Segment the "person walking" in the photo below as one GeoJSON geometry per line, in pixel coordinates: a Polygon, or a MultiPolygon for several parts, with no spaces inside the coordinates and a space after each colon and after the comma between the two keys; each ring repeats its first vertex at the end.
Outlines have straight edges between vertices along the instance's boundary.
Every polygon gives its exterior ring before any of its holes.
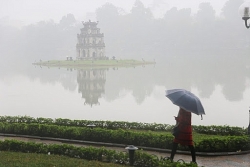
{"type": "Polygon", "coordinates": [[[191,112],[189,112],[181,108],[180,107],[179,112],[177,117],[175,117],[176,123],[177,128],[178,126],[178,131],[176,135],[175,133],[175,137],[173,141],[173,145],[171,153],[171,156],[167,158],[172,162],[176,153],[178,145],[179,144],[186,146],[188,146],[191,152],[192,159],[191,163],[193,163],[197,164],[196,161],[196,155],[193,140],[192,135],[191,116],[192,115],[191,112]]]}

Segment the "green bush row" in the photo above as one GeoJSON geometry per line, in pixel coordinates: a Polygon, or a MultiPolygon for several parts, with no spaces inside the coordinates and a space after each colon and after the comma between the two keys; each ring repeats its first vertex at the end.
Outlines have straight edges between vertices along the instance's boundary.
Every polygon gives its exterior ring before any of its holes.
{"type": "Polygon", "coordinates": [[[194,131],[198,133],[204,134],[217,135],[222,135],[229,136],[227,135],[235,136],[239,136],[246,135],[247,133],[247,128],[236,127],[226,126],[214,126],[216,125],[208,126],[204,126],[198,125],[200,126],[192,126],[194,131]]]}
{"type": "Polygon", "coordinates": [[[250,138],[247,136],[228,136],[225,138],[215,137],[207,139],[204,139],[197,144],[199,145],[196,145],[196,150],[204,152],[238,152],[243,151],[250,150],[250,138]]]}
{"type": "MultiPolygon", "coordinates": [[[[24,123],[8,123],[0,122],[0,133],[27,135],[46,137],[49,137],[78,140],[99,142],[112,143],[141,146],[145,147],[149,147],[165,149],[171,149],[172,147],[173,136],[169,133],[156,133],[149,131],[135,131],[120,129],[115,130],[100,128],[96,128],[92,129],[87,127],[79,127],[65,126],[51,125],[32,123],[28,124],[24,123]]],[[[223,152],[243,150],[250,150],[250,141],[249,137],[245,135],[246,136],[232,136],[216,137],[203,140],[196,143],[195,142],[196,150],[202,152],[208,152],[221,151],[223,152]]],[[[185,150],[185,147],[181,147],[180,150],[185,150]]]]}
{"type": "MultiPolygon", "coordinates": [[[[104,148],[83,147],[79,147],[65,144],[61,145],[55,144],[48,144],[29,142],[25,142],[14,140],[5,140],[0,142],[0,150],[5,151],[11,151],[29,153],[52,154],[77,158],[89,160],[93,160],[105,162],[129,165],[129,152],[120,152],[113,150],[109,150],[104,148]]],[[[158,158],[157,156],[151,155],[142,151],[143,150],[136,150],[134,157],[134,166],[137,167],[192,167],[196,166],[195,164],[185,163],[182,164],[177,162],[171,163],[170,161],[166,160],[162,157],[158,158]]]]}
{"type": "Polygon", "coordinates": [[[100,128],[96,128],[92,129],[87,127],[79,127],[65,126],[51,125],[32,123],[28,124],[24,123],[6,123],[0,122],[0,133],[27,135],[35,136],[48,137],[79,140],[90,141],[100,142],[113,143],[129,145],[145,146],[159,148],[163,147],[166,148],[170,148],[172,143],[173,137],[171,134],[158,134],[150,132],[142,132],[120,129],[115,130],[100,128]]]}
{"type": "Polygon", "coordinates": [[[80,120],[74,120],[58,118],[56,119],[47,118],[43,118],[39,117],[40,118],[35,118],[27,116],[0,116],[0,122],[19,123],[31,123],[48,124],[52,124],[66,126],[70,126],[85,127],[91,124],[93,124],[97,127],[111,129],[120,129],[118,128],[125,129],[136,129],[141,130],[164,131],[169,130],[169,132],[172,128],[172,125],[165,124],[147,123],[130,122],[118,121],[100,121],[80,120]]]}
{"type": "MultiPolygon", "coordinates": [[[[173,127],[173,125],[166,124],[146,123],[131,122],[115,121],[101,121],[79,120],[74,120],[58,118],[59,119],[43,118],[35,118],[27,116],[0,116],[0,122],[19,123],[32,123],[45,124],[54,125],[67,126],[82,127],[86,127],[91,124],[93,124],[97,127],[109,129],[132,129],[141,130],[162,131],[171,131],[173,127]]],[[[226,126],[197,126],[193,125],[193,130],[199,133],[204,134],[227,135],[225,136],[232,135],[230,136],[241,135],[246,135],[247,133],[247,128],[234,127],[226,126]]]]}

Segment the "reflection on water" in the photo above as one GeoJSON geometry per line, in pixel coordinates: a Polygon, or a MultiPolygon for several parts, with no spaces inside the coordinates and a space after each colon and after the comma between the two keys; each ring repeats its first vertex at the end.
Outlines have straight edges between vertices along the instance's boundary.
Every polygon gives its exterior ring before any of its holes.
{"type": "Polygon", "coordinates": [[[77,78],[78,88],[78,92],[82,94],[82,98],[86,99],[85,100],[84,104],[90,105],[90,106],[94,105],[98,105],[100,104],[98,100],[105,91],[106,73],[107,72],[103,69],[82,69],[77,71],[77,78]]]}
{"type": "Polygon", "coordinates": [[[243,53],[233,52],[210,54],[180,54],[168,55],[163,58],[159,58],[155,65],[141,66],[129,68],[77,69],[51,68],[35,66],[26,66],[20,70],[11,71],[11,69],[0,72],[0,89],[1,93],[0,106],[1,113],[4,115],[27,115],[37,117],[41,117],[79,119],[104,120],[151,122],[175,124],[173,116],[177,114],[177,108],[165,96],[165,90],[175,88],[183,88],[194,92],[201,100],[205,109],[206,114],[202,122],[199,117],[193,116],[193,123],[207,125],[214,124],[221,125],[248,126],[250,99],[250,58],[249,50],[243,53]]]}

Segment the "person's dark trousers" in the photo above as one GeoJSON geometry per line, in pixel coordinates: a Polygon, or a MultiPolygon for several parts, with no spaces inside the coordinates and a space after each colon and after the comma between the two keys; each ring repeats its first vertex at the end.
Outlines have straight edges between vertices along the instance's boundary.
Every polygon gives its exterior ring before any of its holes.
{"type": "MultiPolygon", "coordinates": [[[[179,143],[174,143],[173,141],[173,145],[170,158],[172,159],[170,160],[173,160],[177,150],[178,144],[179,143]]],[[[195,151],[194,146],[190,145],[191,146],[188,146],[191,152],[192,158],[192,162],[196,162],[196,155],[195,151]]]]}

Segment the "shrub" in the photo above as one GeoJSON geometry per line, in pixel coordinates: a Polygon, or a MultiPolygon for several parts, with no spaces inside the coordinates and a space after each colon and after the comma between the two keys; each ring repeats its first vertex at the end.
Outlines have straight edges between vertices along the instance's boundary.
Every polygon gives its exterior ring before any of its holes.
{"type": "MultiPolygon", "coordinates": [[[[25,142],[13,140],[6,140],[4,141],[0,141],[0,150],[7,151],[23,152],[36,153],[48,154],[49,151],[52,154],[67,156],[77,158],[89,160],[95,160],[105,162],[117,163],[127,165],[129,165],[129,156],[128,152],[118,152],[113,150],[109,150],[104,148],[82,147],[78,147],[70,145],[64,144],[63,145],[51,144],[48,145],[41,143],[25,142]]],[[[134,161],[134,167],[168,167],[170,166],[175,167],[197,166],[192,164],[186,163],[182,164],[177,162],[172,163],[161,158],[163,157],[159,158],[139,150],[135,152],[134,161]]]]}

